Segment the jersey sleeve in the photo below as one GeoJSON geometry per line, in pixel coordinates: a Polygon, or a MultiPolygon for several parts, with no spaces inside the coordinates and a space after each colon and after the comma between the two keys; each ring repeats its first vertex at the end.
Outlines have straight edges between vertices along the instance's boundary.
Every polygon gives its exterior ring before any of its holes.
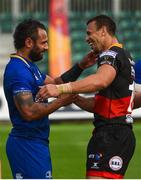
{"type": "Polygon", "coordinates": [[[15,96],[17,94],[21,92],[32,92],[32,76],[31,72],[27,69],[26,68],[21,70],[20,69],[16,70],[16,71],[11,81],[11,86],[13,95],[15,96]]]}
{"type": "Polygon", "coordinates": [[[108,51],[104,51],[104,52],[100,54],[98,63],[98,67],[99,67],[104,64],[106,64],[110,65],[115,68],[116,71],[118,71],[118,67],[117,56],[118,53],[112,50],[106,50],[108,51]]]}
{"type": "Polygon", "coordinates": [[[139,84],[141,84],[141,60],[140,60],[136,62],[135,65],[135,82],[139,84]]]}
{"type": "Polygon", "coordinates": [[[41,72],[40,72],[43,79],[43,81],[45,81],[47,74],[45,74],[41,72]]]}

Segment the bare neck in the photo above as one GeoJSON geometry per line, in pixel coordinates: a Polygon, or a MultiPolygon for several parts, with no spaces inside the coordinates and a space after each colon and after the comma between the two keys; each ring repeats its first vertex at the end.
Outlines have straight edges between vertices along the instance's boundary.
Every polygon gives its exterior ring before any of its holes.
{"type": "Polygon", "coordinates": [[[24,50],[17,50],[17,53],[16,54],[28,60],[28,61],[32,61],[31,60],[29,57],[29,52],[24,50]]]}
{"type": "Polygon", "coordinates": [[[106,42],[104,44],[104,50],[108,50],[113,44],[119,43],[116,37],[113,37],[109,36],[109,38],[106,38],[106,42]]]}

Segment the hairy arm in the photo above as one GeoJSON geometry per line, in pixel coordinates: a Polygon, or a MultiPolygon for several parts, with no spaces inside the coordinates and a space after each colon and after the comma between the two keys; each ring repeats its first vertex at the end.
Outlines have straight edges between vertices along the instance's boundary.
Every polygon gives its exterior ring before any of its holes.
{"type": "Polygon", "coordinates": [[[77,81],[71,83],[72,89],[72,93],[88,93],[95,92],[99,90],[103,89],[107,87],[111,84],[114,79],[116,75],[116,71],[112,66],[105,64],[103,65],[98,69],[97,73],[89,76],[81,80],[77,81]]]}
{"type": "Polygon", "coordinates": [[[90,98],[83,97],[79,95],[78,94],[76,98],[75,96],[75,100],[72,102],[82,109],[89,112],[94,112],[94,108],[95,102],[94,101],[94,97],[88,97],[90,98]]]}
{"type": "Polygon", "coordinates": [[[63,106],[72,102],[72,97],[67,95],[60,97],[49,103],[37,103],[33,101],[33,97],[31,93],[27,92],[25,93],[19,93],[15,96],[14,97],[14,101],[16,105],[17,108],[23,117],[28,121],[37,120],[47,115],[48,115],[56,110],[62,106],[63,106]]]}
{"type": "Polygon", "coordinates": [[[91,75],[81,80],[65,84],[57,85],[50,84],[42,87],[38,93],[37,96],[37,98],[41,98],[45,99],[49,97],[56,97],[60,95],[60,94],[75,93],[73,94],[82,93],[90,93],[98,91],[103,89],[107,87],[111,84],[114,79],[116,75],[116,71],[114,67],[113,67],[109,65],[105,64],[101,66],[100,66],[96,74],[91,75]]]}

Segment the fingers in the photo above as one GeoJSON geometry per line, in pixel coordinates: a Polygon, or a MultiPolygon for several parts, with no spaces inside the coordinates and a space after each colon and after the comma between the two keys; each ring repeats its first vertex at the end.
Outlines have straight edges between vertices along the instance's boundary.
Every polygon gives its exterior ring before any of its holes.
{"type": "Polygon", "coordinates": [[[39,87],[40,89],[36,96],[35,100],[37,101],[35,102],[39,102],[40,100],[40,102],[49,98],[50,97],[51,97],[48,92],[48,89],[46,85],[45,86],[41,86],[39,87]]]}
{"type": "Polygon", "coordinates": [[[40,86],[40,89],[36,96],[36,101],[39,101],[44,100],[50,97],[58,97],[59,96],[59,92],[56,86],[57,85],[51,84],[48,85],[40,86]]]}

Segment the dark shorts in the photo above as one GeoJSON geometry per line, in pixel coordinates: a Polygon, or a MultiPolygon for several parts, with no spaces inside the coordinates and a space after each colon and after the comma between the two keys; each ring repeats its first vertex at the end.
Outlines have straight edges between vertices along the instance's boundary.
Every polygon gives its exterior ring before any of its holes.
{"type": "Polygon", "coordinates": [[[40,142],[38,142],[34,140],[30,140],[22,138],[9,136],[8,140],[7,141],[6,149],[7,155],[10,165],[14,179],[51,179],[52,173],[52,166],[51,161],[49,148],[47,144],[44,144],[40,142]]]}
{"type": "Polygon", "coordinates": [[[128,166],[129,162],[131,159],[134,152],[135,146],[135,138],[132,130],[130,126],[124,125],[109,125],[101,127],[100,127],[94,130],[93,135],[90,140],[88,144],[87,151],[87,174],[86,172],[87,177],[102,177],[106,178],[119,179],[123,178],[124,175],[128,166]]]}

